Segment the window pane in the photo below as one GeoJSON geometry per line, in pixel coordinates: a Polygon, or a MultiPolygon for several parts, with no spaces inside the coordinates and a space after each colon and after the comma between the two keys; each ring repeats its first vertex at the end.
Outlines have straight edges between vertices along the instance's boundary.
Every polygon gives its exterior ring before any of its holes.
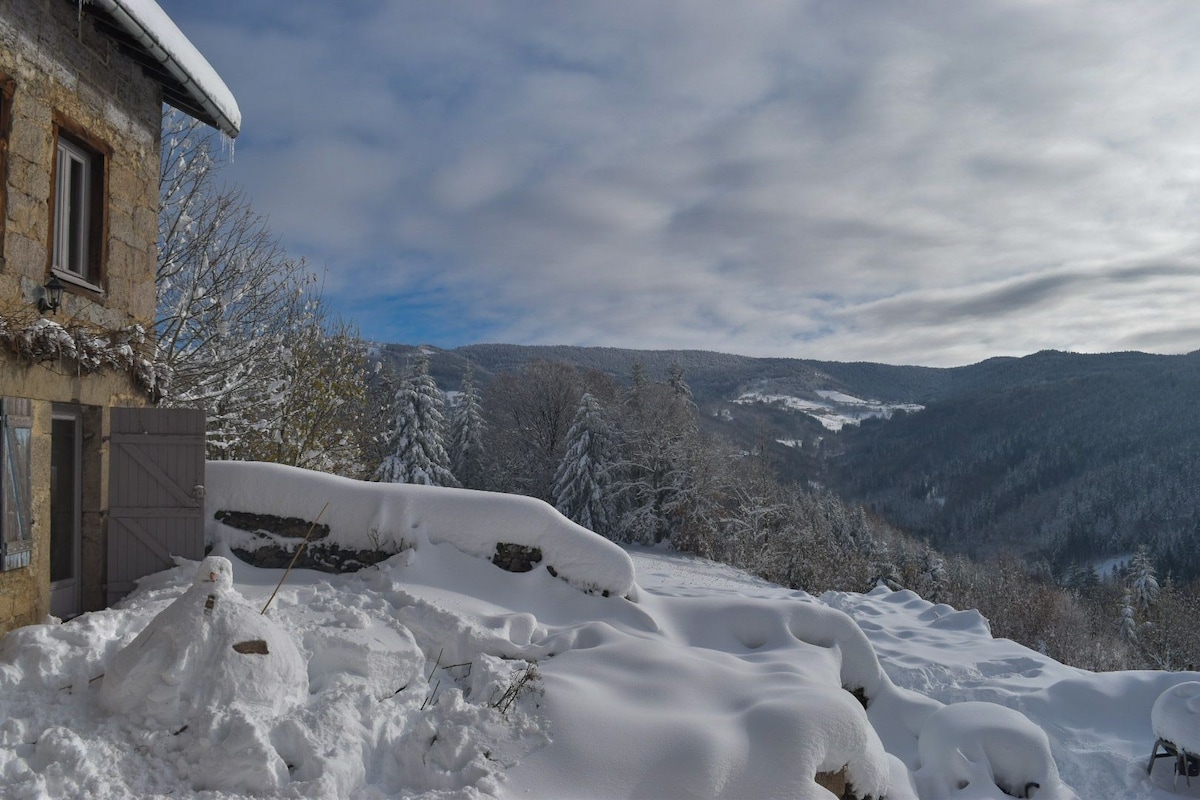
{"type": "Polygon", "coordinates": [[[74,273],[84,277],[84,212],[86,205],[84,167],[81,161],[73,157],[68,159],[69,167],[69,186],[68,235],[68,269],[74,273]]]}
{"type": "Polygon", "coordinates": [[[56,172],[55,201],[54,208],[53,263],[55,267],[61,269],[65,267],[66,248],[63,221],[67,216],[67,202],[66,193],[63,188],[65,182],[63,177],[67,169],[67,155],[60,146],[56,155],[56,172]]]}
{"type": "Polygon", "coordinates": [[[91,200],[91,170],[94,156],[67,141],[59,139],[57,157],[56,195],[53,244],[54,248],[53,264],[58,269],[67,271],[89,280],[94,278],[89,272],[89,219],[91,200]]]}

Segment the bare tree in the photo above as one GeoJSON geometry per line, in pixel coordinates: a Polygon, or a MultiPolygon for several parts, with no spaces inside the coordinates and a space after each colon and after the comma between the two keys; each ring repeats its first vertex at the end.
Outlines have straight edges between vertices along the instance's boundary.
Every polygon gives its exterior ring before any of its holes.
{"type": "Polygon", "coordinates": [[[169,403],[197,404],[215,411],[240,403],[262,402],[282,352],[289,344],[289,336],[311,300],[316,285],[302,262],[289,258],[267,226],[265,218],[255,212],[239,188],[217,183],[220,164],[213,151],[216,144],[212,130],[179,112],[165,110],[160,198],[157,286],[157,361],[169,377],[163,400],[169,403]]]}
{"type": "Polygon", "coordinates": [[[365,348],[353,326],[339,320],[324,324],[315,324],[322,315],[318,314],[313,324],[304,325],[292,340],[282,364],[282,374],[275,386],[275,402],[263,406],[263,415],[246,441],[246,458],[270,461],[354,477],[367,477],[360,430],[367,425],[366,362],[365,348]]]}
{"type": "Polygon", "coordinates": [[[339,321],[331,321],[322,300],[319,282],[302,260],[291,259],[239,187],[217,182],[221,165],[216,135],[210,128],[176,111],[164,109],[157,276],[156,363],[164,379],[162,403],[203,408],[208,414],[209,456],[263,459],[354,474],[362,471],[362,455],[355,435],[346,432],[361,417],[365,376],[362,346],[355,331],[339,321]]]}
{"type": "Polygon", "coordinates": [[[508,373],[498,376],[487,388],[484,406],[487,419],[486,450],[494,482],[489,488],[529,495],[553,502],[553,486],[556,471],[567,447],[567,436],[581,398],[586,390],[599,399],[612,398],[617,391],[613,382],[601,373],[579,371],[566,363],[542,361],[529,364],[519,373],[508,373]]]}

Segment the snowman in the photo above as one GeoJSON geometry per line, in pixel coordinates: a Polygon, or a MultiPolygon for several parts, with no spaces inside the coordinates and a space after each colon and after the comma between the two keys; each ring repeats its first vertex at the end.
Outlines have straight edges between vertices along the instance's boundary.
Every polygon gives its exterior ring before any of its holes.
{"type": "Polygon", "coordinates": [[[113,657],[100,688],[100,703],[111,712],[144,718],[173,728],[196,723],[234,706],[256,717],[269,720],[304,702],[308,689],[307,665],[288,632],[255,609],[233,586],[232,564],[226,557],[210,556],[201,561],[192,585],[149,623],[143,631],[113,657]]]}

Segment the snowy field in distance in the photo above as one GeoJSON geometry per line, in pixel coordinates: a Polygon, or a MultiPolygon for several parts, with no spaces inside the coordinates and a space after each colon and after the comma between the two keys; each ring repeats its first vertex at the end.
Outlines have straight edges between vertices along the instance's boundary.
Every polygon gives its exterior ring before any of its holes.
{"type": "Polygon", "coordinates": [[[458,492],[438,496],[391,486],[388,502],[363,503],[362,488],[322,476],[276,471],[256,482],[253,467],[242,467],[235,492],[215,485],[209,499],[226,505],[232,495],[271,504],[259,489],[290,474],[292,497],[332,498],[340,525],[387,510],[402,495],[409,500],[403,519],[413,549],[354,575],[294,571],[265,616],[257,614],[282,573],[234,562],[232,587],[190,562],[150,578],[122,607],[16,631],[0,642],[0,795],[6,798],[109,797],[393,797],[690,798],[832,798],[812,777],[848,765],[848,778],[867,793],[904,798],[1004,800],[1038,783],[1033,798],[1200,798],[1200,780],[1172,795],[1170,765],[1161,761],[1151,782],[1144,771],[1152,743],[1150,707],[1170,687],[1200,678],[1196,673],[1131,672],[1096,675],[1063,666],[1012,642],[993,639],[979,613],[930,604],[909,592],[829,593],[819,599],[767,583],[728,567],[659,550],[633,550],[636,580],[626,597],[583,591],[590,551],[603,573],[616,566],[609,542],[573,538],[574,585],[540,567],[524,574],[505,573],[474,551],[480,542],[530,535],[486,523],[519,519],[507,496],[458,492]],[[263,655],[210,651],[249,638],[269,642],[284,670],[250,680],[263,655]],[[214,686],[189,665],[193,657],[213,658],[233,680],[214,686]],[[433,510],[476,521],[477,530],[452,535],[433,510]],[[139,683],[171,708],[145,707],[128,688],[139,683]],[[172,622],[170,635],[158,635],[152,620],[161,614],[172,622]],[[861,689],[870,702],[866,711],[844,687],[861,689]],[[204,596],[215,595],[215,609],[204,611],[204,596]]]}
{"type": "Polygon", "coordinates": [[[818,400],[801,398],[789,395],[759,392],[743,392],[733,403],[741,404],[763,403],[806,414],[817,420],[828,430],[837,432],[847,425],[857,425],[867,418],[890,418],[896,411],[915,412],[923,410],[924,406],[916,404],[888,403],[872,400],[865,400],[833,390],[817,390],[818,400]]]}

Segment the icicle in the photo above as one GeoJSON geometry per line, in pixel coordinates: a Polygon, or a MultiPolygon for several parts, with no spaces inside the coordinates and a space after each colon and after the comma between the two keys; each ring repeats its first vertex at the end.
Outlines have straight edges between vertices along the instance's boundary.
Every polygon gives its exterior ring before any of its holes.
{"type": "Polygon", "coordinates": [[[228,158],[231,164],[234,160],[235,152],[235,140],[223,131],[219,131],[222,154],[228,158]]]}

